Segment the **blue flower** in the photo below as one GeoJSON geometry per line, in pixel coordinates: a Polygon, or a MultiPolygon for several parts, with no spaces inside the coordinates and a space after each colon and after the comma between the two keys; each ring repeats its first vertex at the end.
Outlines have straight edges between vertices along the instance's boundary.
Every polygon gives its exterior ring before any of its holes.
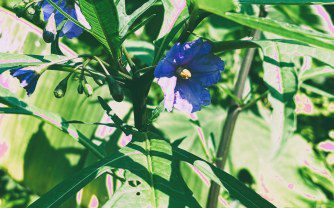
{"type": "Polygon", "coordinates": [[[158,83],[161,87],[164,93],[164,105],[167,110],[171,111],[173,107],[187,113],[192,113],[200,110],[202,106],[210,105],[211,101],[210,95],[207,87],[217,83],[221,78],[221,73],[224,69],[224,62],[217,56],[211,52],[211,46],[208,42],[204,42],[200,39],[195,41],[182,44],[178,43],[172,47],[164,59],[159,62],[154,73],[155,77],[158,78],[158,83]]]}
{"type": "Polygon", "coordinates": [[[28,96],[30,96],[35,90],[40,74],[38,71],[31,67],[26,67],[28,68],[20,68],[12,69],[10,70],[10,74],[14,77],[18,78],[20,80],[21,86],[22,87],[26,90],[28,96]]]}
{"type": "MultiPolygon", "coordinates": [[[[45,1],[42,4],[42,9],[44,17],[44,20],[49,20],[50,16],[54,13],[55,21],[57,26],[61,24],[62,24],[63,21],[67,21],[66,22],[62,27],[59,34],[61,37],[65,36],[69,38],[73,38],[79,36],[83,32],[82,28],[81,28],[71,21],[66,19],[64,15],[63,15],[58,11],[50,4],[49,4],[47,0],[43,0],[45,1]]],[[[82,16],[80,10],[76,4],[75,6],[75,1],[73,0],[53,0],[54,3],[58,5],[61,9],[72,17],[77,20],[79,15],[82,16]]]]}

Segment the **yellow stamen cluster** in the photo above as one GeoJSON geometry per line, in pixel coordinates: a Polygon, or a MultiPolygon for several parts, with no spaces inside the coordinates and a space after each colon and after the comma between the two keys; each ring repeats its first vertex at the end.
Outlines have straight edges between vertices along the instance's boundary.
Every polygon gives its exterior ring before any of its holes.
{"type": "Polygon", "coordinates": [[[183,79],[187,79],[191,78],[192,75],[191,74],[190,70],[180,67],[176,70],[177,75],[181,78],[183,79]]]}

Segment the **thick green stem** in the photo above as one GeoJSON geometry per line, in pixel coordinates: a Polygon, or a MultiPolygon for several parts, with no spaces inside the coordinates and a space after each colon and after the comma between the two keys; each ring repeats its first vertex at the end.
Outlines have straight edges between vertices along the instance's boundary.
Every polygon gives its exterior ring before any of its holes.
{"type": "Polygon", "coordinates": [[[152,82],[154,78],[153,72],[151,73],[147,73],[142,76],[138,78],[135,77],[133,81],[131,83],[131,87],[133,103],[134,113],[135,126],[138,130],[143,131],[147,131],[147,108],[146,104],[147,98],[152,82]]]}
{"type": "MultiPolygon", "coordinates": [[[[238,104],[233,101],[228,111],[227,117],[224,123],[223,127],[223,131],[221,135],[216,157],[216,166],[221,169],[224,169],[225,164],[227,159],[234,130],[235,124],[241,109],[238,104]]],[[[246,56],[241,65],[237,81],[235,87],[235,93],[234,91],[236,97],[241,100],[244,90],[247,77],[249,73],[254,56],[255,52],[255,48],[252,48],[247,50],[246,56]]],[[[220,186],[212,181],[211,184],[207,206],[209,208],[213,208],[217,207],[218,198],[220,191],[220,186]]],[[[260,35],[260,31],[254,31],[254,39],[258,39],[260,35]]]]}
{"type": "Polygon", "coordinates": [[[190,18],[186,24],[184,29],[183,29],[182,33],[179,38],[178,41],[179,42],[186,42],[188,38],[191,34],[196,28],[198,25],[204,18],[208,16],[208,13],[207,13],[196,8],[195,7],[191,13],[190,18]]]}

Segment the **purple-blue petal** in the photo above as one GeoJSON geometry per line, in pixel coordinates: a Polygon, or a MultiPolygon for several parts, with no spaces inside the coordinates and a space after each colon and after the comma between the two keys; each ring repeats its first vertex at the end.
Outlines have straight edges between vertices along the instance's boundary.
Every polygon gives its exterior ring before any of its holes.
{"type": "Polygon", "coordinates": [[[187,65],[187,68],[191,70],[192,75],[192,79],[199,81],[204,87],[208,87],[220,81],[221,77],[221,73],[224,69],[224,63],[219,57],[212,54],[208,54],[206,55],[201,57],[193,60],[187,65]]]}
{"type": "Polygon", "coordinates": [[[200,39],[197,40],[192,42],[182,44],[178,43],[172,47],[170,51],[167,53],[166,58],[173,63],[177,64],[178,65],[186,65],[188,64],[194,59],[210,53],[211,51],[211,46],[208,42],[204,42],[200,39]]]}
{"type": "MultiPolygon", "coordinates": [[[[79,37],[78,36],[83,32],[82,28],[78,26],[70,20],[67,20],[67,21],[60,32],[60,36],[64,36],[64,35],[69,38],[79,37]]],[[[68,14],[75,19],[77,19],[76,11],[74,8],[70,10],[68,10],[68,14]]]]}
{"type": "Polygon", "coordinates": [[[24,87],[26,91],[28,96],[29,96],[35,91],[38,80],[38,78],[37,78],[33,80],[32,80],[28,86],[24,87]]]}
{"type": "Polygon", "coordinates": [[[60,36],[64,36],[65,35],[66,37],[71,39],[72,38],[77,37],[82,34],[83,31],[82,28],[81,28],[71,21],[69,19],[65,24],[61,31],[60,32],[60,36]]]}
{"type": "Polygon", "coordinates": [[[197,82],[190,80],[179,80],[175,88],[175,100],[174,107],[181,111],[188,113],[192,113],[200,110],[202,105],[209,105],[211,101],[210,96],[210,95],[207,89],[206,89],[197,82]]]}
{"type": "Polygon", "coordinates": [[[166,77],[170,77],[175,76],[175,73],[176,67],[166,58],[159,62],[157,67],[155,68],[154,75],[157,78],[166,77]]]}
{"type": "Polygon", "coordinates": [[[29,68],[15,68],[17,69],[12,69],[10,70],[10,74],[18,79],[19,79],[22,88],[23,87],[27,92],[28,96],[29,96],[33,93],[35,89],[40,75],[35,71],[29,68]]]}
{"type": "MultiPolygon", "coordinates": [[[[62,14],[57,10],[55,10],[53,6],[46,1],[42,4],[42,8],[44,16],[44,20],[48,20],[52,13],[55,13],[55,18],[56,24],[57,26],[63,22],[64,21],[66,21],[60,32],[60,36],[65,36],[69,38],[72,38],[77,37],[82,34],[83,30],[82,28],[81,28],[71,21],[66,19],[64,15],[62,14]]],[[[66,5],[66,1],[62,0],[62,1],[58,0],[54,0],[54,4],[55,2],[61,9],[72,17],[77,20],[77,16],[76,12],[78,12],[73,5],[66,5]]]]}
{"type": "MultiPolygon", "coordinates": [[[[48,20],[52,13],[55,13],[55,20],[57,25],[61,23],[66,18],[63,15],[50,4],[49,5],[48,1],[44,1],[43,5],[42,3],[42,9],[45,22],[46,21],[48,20]]],[[[68,12],[68,10],[66,6],[65,1],[61,0],[63,1],[57,0],[52,1],[59,6],[64,12],[68,12]],[[59,3],[60,1],[60,5],[59,3]]]]}

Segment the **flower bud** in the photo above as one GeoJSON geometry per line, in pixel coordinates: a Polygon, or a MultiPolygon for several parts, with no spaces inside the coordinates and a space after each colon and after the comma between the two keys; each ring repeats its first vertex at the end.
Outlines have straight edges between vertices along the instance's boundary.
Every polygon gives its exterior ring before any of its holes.
{"type": "Polygon", "coordinates": [[[84,90],[82,83],[80,82],[78,86],[77,91],[79,94],[83,94],[84,90]]]}
{"type": "Polygon", "coordinates": [[[69,78],[71,74],[70,74],[60,82],[56,87],[54,91],[54,96],[57,98],[62,98],[64,95],[65,97],[65,95],[67,88],[67,83],[69,78]]]}
{"type": "Polygon", "coordinates": [[[43,38],[46,43],[50,43],[56,40],[57,30],[57,28],[55,19],[55,15],[56,14],[52,13],[47,22],[46,26],[43,31],[43,38]]]}
{"type": "Polygon", "coordinates": [[[92,96],[93,92],[93,89],[91,85],[87,83],[86,82],[83,86],[84,92],[87,97],[88,97],[92,96]]]}
{"type": "Polygon", "coordinates": [[[29,7],[27,10],[28,14],[33,15],[37,12],[36,11],[33,7],[29,7]]]}
{"type": "Polygon", "coordinates": [[[65,91],[61,90],[63,89],[57,88],[54,90],[54,95],[56,98],[60,98],[64,97],[65,93],[65,91]]]}
{"type": "Polygon", "coordinates": [[[18,17],[22,17],[25,13],[26,11],[26,7],[25,9],[26,5],[25,2],[22,1],[20,2],[15,5],[14,5],[13,9],[16,14],[18,17]]]}
{"type": "Polygon", "coordinates": [[[106,81],[108,85],[109,89],[111,95],[115,101],[119,102],[123,101],[124,97],[124,93],[122,88],[121,87],[117,82],[111,75],[107,75],[106,77],[106,81]]]}
{"type": "Polygon", "coordinates": [[[104,85],[105,81],[105,80],[99,77],[93,75],[92,77],[97,85],[101,86],[104,85]]]}

